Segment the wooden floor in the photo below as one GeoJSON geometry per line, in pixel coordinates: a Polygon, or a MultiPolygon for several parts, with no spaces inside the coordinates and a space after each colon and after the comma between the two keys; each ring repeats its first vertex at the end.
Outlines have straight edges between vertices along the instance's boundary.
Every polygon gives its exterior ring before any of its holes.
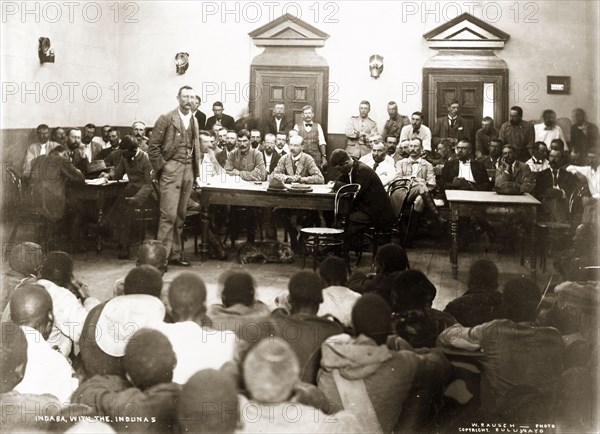
{"type": "MultiPolygon", "coordinates": [[[[496,263],[500,271],[500,286],[513,277],[530,276],[528,261],[522,268],[517,254],[499,253],[497,246],[484,242],[478,242],[471,245],[464,251],[459,253],[459,269],[458,278],[453,280],[446,242],[427,238],[415,241],[415,247],[407,250],[411,268],[423,271],[435,285],[438,291],[433,306],[442,310],[448,302],[465,292],[469,267],[475,261],[482,258],[490,259],[496,263]]],[[[225,270],[232,268],[244,269],[254,276],[257,283],[257,297],[270,306],[274,306],[274,298],[278,293],[286,288],[289,277],[302,266],[299,257],[294,264],[249,264],[241,266],[233,259],[226,261],[209,260],[204,263],[194,256],[193,241],[189,240],[186,244],[187,258],[192,260],[192,266],[188,269],[172,267],[165,275],[165,281],[170,281],[181,271],[191,271],[199,273],[207,284],[209,304],[219,301],[217,284],[218,278],[225,270]]],[[[106,248],[102,256],[97,256],[92,248],[87,253],[75,255],[75,264],[76,276],[88,284],[92,295],[102,300],[110,298],[114,281],[125,276],[130,269],[135,266],[134,258],[127,260],[117,260],[117,250],[106,248]]],[[[547,273],[543,274],[538,268],[536,280],[541,289],[545,288],[552,272],[552,261],[549,257],[547,273]]],[[[371,264],[371,254],[365,253],[358,269],[368,272],[371,264]]],[[[29,235],[24,230],[17,241],[25,241],[29,235]]],[[[8,268],[7,258],[3,258],[1,272],[8,268]]],[[[235,251],[228,247],[229,258],[236,258],[235,251]]],[[[3,230],[3,240],[8,235],[3,230]]]]}

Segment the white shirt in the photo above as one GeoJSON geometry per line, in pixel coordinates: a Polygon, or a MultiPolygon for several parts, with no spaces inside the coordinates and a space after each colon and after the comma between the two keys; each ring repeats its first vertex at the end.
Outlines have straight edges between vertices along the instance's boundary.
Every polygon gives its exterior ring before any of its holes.
{"type": "Polygon", "coordinates": [[[86,144],[81,143],[81,145],[83,149],[83,155],[88,159],[88,163],[92,161],[92,149],[91,142],[86,145],[86,144]]]}
{"type": "Polygon", "coordinates": [[[189,127],[192,115],[192,113],[190,110],[187,115],[184,115],[178,107],[178,112],[183,124],[184,128],[187,130],[189,127]]]}
{"type": "Polygon", "coordinates": [[[52,348],[39,332],[31,327],[21,326],[27,341],[27,363],[23,380],[13,389],[19,393],[42,394],[49,393],[57,398],[63,403],[69,403],[72,395],[79,385],[78,379],[73,377],[74,371],[66,358],[52,348]]]}
{"type": "Polygon", "coordinates": [[[274,149],[278,154],[282,156],[284,151],[287,155],[289,152],[289,148],[287,144],[287,142],[282,149],[281,149],[276,146],[275,145],[274,149]]]}
{"type": "Polygon", "coordinates": [[[265,161],[265,164],[266,172],[269,173],[271,161],[273,156],[273,154],[270,155],[265,152],[266,153],[263,153],[265,161]]]}
{"type": "MultiPolygon", "coordinates": [[[[321,126],[319,123],[313,122],[313,126],[316,125],[318,130],[318,137],[319,145],[326,145],[326,142],[324,134],[321,126]]],[[[312,131],[312,127],[309,127],[304,124],[304,129],[308,132],[312,131]]],[[[294,126],[294,130],[298,131],[299,133],[299,128],[297,124],[294,126]]]]}
{"type": "Polygon", "coordinates": [[[407,125],[402,128],[400,135],[399,142],[410,140],[414,138],[418,138],[422,140],[423,149],[427,151],[432,151],[431,142],[431,137],[432,137],[430,129],[427,126],[423,125],[420,126],[418,134],[413,134],[413,125],[407,125]]]}
{"type": "Polygon", "coordinates": [[[593,198],[600,199],[600,172],[597,168],[593,168],[589,166],[577,166],[571,165],[566,168],[566,170],[574,174],[579,173],[586,177],[588,187],[593,198]]]}
{"type": "Polygon", "coordinates": [[[48,143],[50,142],[47,142],[40,145],[40,155],[46,155],[48,151],[48,143]]]}
{"type": "MultiPolygon", "coordinates": [[[[381,180],[385,188],[395,177],[396,173],[394,159],[390,156],[386,154],[384,161],[379,164],[375,171],[381,180]]],[[[372,154],[373,153],[369,153],[360,158],[359,161],[367,165],[371,168],[373,168],[375,164],[372,154]]]]}
{"type": "Polygon", "coordinates": [[[475,182],[475,180],[472,174],[470,160],[466,161],[468,162],[463,162],[459,160],[459,169],[458,178],[462,178],[470,182],[475,182]]]}
{"type": "Polygon", "coordinates": [[[283,118],[279,119],[276,117],[275,116],[276,128],[276,132],[279,132],[280,131],[280,127],[282,119],[283,118]]]}
{"type": "Polygon", "coordinates": [[[533,157],[526,162],[526,163],[529,167],[532,173],[533,172],[540,172],[548,168],[550,168],[549,161],[546,159],[540,162],[540,161],[536,159],[535,162],[533,157]]]}
{"type": "Polygon", "coordinates": [[[347,326],[352,326],[351,313],[355,303],[362,295],[342,286],[330,286],[322,290],[323,300],[316,315],[323,316],[327,314],[331,314],[347,326]]]}
{"type": "Polygon", "coordinates": [[[170,341],[177,358],[177,363],[173,375],[173,382],[184,385],[196,372],[205,369],[218,369],[228,361],[233,360],[236,342],[235,331],[220,331],[200,326],[192,321],[185,321],[171,324],[163,323],[152,327],[163,333],[170,341]]]}
{"type": "Polygon", "coordinates": [[[564,142],[565,146],[565,150],[569,150],[564,135],[560,126],[556,125],[551,129],[546,129],[546,125],[543,123],[534,125],[535,135],[535,141],[543,141],[550,149],[551,141],[559,138],[564,142]]]}

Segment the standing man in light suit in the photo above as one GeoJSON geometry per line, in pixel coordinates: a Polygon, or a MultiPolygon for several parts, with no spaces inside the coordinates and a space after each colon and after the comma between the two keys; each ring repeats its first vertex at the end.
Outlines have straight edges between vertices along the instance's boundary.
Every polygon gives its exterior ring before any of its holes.
{"type": "Polygon", "coordinates": [[[303,107],[303,122],[294,126],[294,128],[303,139],[304,147],[304,152],[312,156],[319,168],[321,168],[327,163],[326,152],[326,142],[322,127],[319,123],[313,122],[314,114],[313,108],[309,105],[303,107]]]}
{"type": "Polygon", "coordinates": [[[157,172],[160,185],[160,218],[157,239],[163,242],[169,255],[169,264],[179,266],[189,266],[190,263],[181,259],[181,234],[186,215],[187,205],[192,189],[194,181],[199,175],[198,163],[201,155],[199,140],[199,130],[197,120],[192,114],[192,99],[196,98],[191,86],[183,86],[179,91],[177,97],[179,104],[177,108],[159,117],[155,124],[149,145],[149,155],[153,168],[157,172]]]}
{"type": "Polygon", "coordinates": [[[369,118],[368,115],[370,111],[370,103],[364,99],[359,106],[359,116],[352,116],[346,124],[345,133],[348,139],[347,144],[346,151],[351,157],[360,158],[371,153],[371,148],[366,141],[370,134],[377,133],[377,126],[376,122],[369,118]]]}

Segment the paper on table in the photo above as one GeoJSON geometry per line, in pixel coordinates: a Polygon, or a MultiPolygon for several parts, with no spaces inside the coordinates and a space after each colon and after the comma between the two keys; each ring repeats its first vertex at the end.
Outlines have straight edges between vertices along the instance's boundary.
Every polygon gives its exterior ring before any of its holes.
{"type": "Polygon", "coordinates": [[[101,185],[106,183],[109,181],[105,178],[99,178],[95,179],[86,179],[85,182],[88,185],[101,185]]]}

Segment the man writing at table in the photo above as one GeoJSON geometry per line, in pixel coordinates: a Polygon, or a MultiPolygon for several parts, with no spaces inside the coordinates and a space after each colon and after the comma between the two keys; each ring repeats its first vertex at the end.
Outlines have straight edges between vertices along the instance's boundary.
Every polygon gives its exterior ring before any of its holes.
{"type": "MultiPolygon", "coordinates": [[[[285,183],[298,182],[306,184],[324,184],[324,178],[315,161],[311,156],[303,152],[303,137],[298,135],[290,138],[289,148],[289,152],[281,157],[276,168],[268,179],[279,179],[285,183]]],[[[284,209],[279,212],[279,218],[290,236],[292,249],[298,252],[298,232],[291,222],[291,210],[284,209]]]]}
{"type": "Polygon", "coordinates": [[[522,162],[517,160],[517,155],[515,147],[511,145],[505,145],[502,152],[502,160],[499,164],[496,172],[495,183],[495,190],[500,194],[505,194],[509,195],[513,194],[532,193],[535,187],[535,176],[531,171],[528,165],[522,162]]]}
{"type": "Polygon", "coordinates": [[[195,98],[195,94],[191,86],[183,86],[179,91],[177,97],[179,105],[176,109],[160,116],[154,126],[148,152],[153,168],[158,174],[161,195],[160,204],[160,218],[157,239],[164,243],[169,255],[169,264],[189,267],[190,263],[181,259],[181,234],[187,211],[187,204],[192,191],[194,180],[199,174],[198,162],[200,157],[199,132],[196,118],[191,115],[191,99],[195,98]]]}
{"type": "Polygon", "coordinates": [[[147,153],[141,150],[135,137],[128,135],[123,138],[120,145],[120,149],[122,153],[119,164],[108,173],[103,173],[101,177],[111,180],[121,180],[127,174],[128,183],[124,189],[120,190],[117,198],[107,216],[108,223],[113,228],[119,251],[118,259],[127,259],[129,255],[130,216],[132,208],[141,206],[150,199],[153,190],[152,185],[152,167],[147,153]]]}

